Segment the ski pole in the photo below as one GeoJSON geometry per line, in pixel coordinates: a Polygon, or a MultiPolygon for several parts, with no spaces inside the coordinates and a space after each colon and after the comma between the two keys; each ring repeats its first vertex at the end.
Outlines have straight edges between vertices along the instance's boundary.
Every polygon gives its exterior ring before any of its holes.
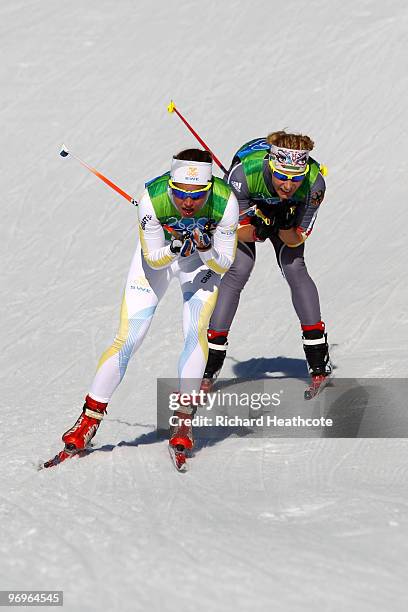
{"type": "Polygon", "coordinates": [[[60,155],[65,158],[70,155],[78,161],[82,165],[104,182],[110,187],[122,196],[132,204],[137,206],[137,201],[114,183],[97,170],[89,165],[84,161],[76,155],[69,151],[65,145],[63,145],[60,151],[60,155]]]}
{"type": "Polygon", "coordinates": [[[212,156],[214,160],[221,170],[227,175],[227,170],[224,166],[198,134],[192,127],[178,110],[175,105],[174,101],[171,100],[167,108],[168,112],[171,113],[175,112],[182,121],[187,127],[189,130],[195,137],[198,141],[212,156]]]}

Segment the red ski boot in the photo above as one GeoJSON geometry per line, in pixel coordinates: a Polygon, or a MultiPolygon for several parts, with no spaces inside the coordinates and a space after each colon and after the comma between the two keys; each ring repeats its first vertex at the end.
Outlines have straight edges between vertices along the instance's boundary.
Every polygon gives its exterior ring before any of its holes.
{"type": "Polygon", "coordinates": [[[62,439],[65,444],[65,448],[69,451],[76,451],[83,450],[94,436],[96,433],[106,411],[107,403],[102,403],[95,400],[87,395],[82,413],[81,414],[72,428],[71,428],[63,434],[62,439]]]}
{"type": "Polygon", "coordinates": [[[194,447],[194,442],[191,422],[194,415],[185,413],[176,410],[173,414],[173,418],[177,416],[177,423],[170,428],[170,437],[169,442],[170,446],[177,448],[179,450],[190,450],[194,447]]]}
{"type": "Polygon", "coordinates": [[[106,411],[107,403],[101,403],[87,396],[85,402],[82,412],[73,427],[63,434],[62,439],[66,446],[53,458],[40,465],[38,469],[54,467],[58,465],[62,462],[75,456],[80,456],[85,449],[87,445],[94,436],[106,411]]]}
{"type": "Polygon", "coordinates": [[[177,411],[173,412],[173,421],[176,416],[177,418],[175,424],[170,427],[169,452],[171,458],[178,472],[186,472],[188,468],[187,461],[189,451],[193,448],[194,444],[192,425],[193,414],[177,411]]]}

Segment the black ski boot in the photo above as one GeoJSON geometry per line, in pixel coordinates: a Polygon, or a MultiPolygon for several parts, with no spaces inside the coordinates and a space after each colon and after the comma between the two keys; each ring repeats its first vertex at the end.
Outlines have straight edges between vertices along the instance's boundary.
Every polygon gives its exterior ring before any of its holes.
{"type": "Polygon", "coordinates": [[[309,370],[311,377],[311,381],[304,393],[304,399],[309,400],[316,396],[324,387],[332,370],[330,362],[328,346],[324,323],[322,321],[312,326],[302,326],[303,334],[302,339],[309,370]]]}
{"type": "Polygon", "coordinates": [[[327,341],[327,333],[325,333],[325,324],[321,321],[314,325],[302,326],[303,334],[302,338],[306,359],[308,364],[309,372],[312,377],[317,376],[328,376],[332,371],[329,354],[329,347],[327,341]]]}
{"type": "Polygon", "coordinates": [[[226,355],[228,343],[227,336],[229,332],[218,332],[214,330],[208,330],[207,334],[209,350],[208,358],[200,389],[207,393],[211,392],[213,386],[222,368],[226,355]]]}

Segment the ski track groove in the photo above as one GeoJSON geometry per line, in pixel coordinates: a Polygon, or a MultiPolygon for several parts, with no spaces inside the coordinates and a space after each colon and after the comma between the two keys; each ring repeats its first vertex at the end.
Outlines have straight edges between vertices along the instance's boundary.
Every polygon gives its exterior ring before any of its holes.
{"type": "MultiPolygon", "coordinates": [[[[224,516],[234,516],[234,522],[239,524],[243,518],[254,518],[250,511],[242,511],[235,503],[227,502],[218,492],[217,487],[209,487],[200,480],[197,486],[188,490],[189,502],[190,504],[199,508],[201,499],[205,498],[206,502],[206,507],[205,514],[208,519],[209,508],[216,508],[216,512],[213,515],[213,519],[217,521],[217,514],[222,507],[224,516]]],[[[211,538],[211,548],[214,553],[217,549],[220,554],[227,555],[229,559],[233,561],[235,566],[240,567],[243,571],[247,571],[247,566],[246,561],[242,558],[243,554],[241,550],[235,554],[233,547],[229,547],[226,552],[224,542],[218,543],[217,538],[211,538]]],[[[251,568],[257,570],[259,575],[269,576],[268,572],[262,564],[258,563],[251,558],[251,568]]],[[[194,469],[195,458],[191,458],[190,463],[191,469],[194,469]]],[[[221,482],[225,479],[221,477],[224,475],[218,471],[217,477],[221,482]]],[[[201,525],[206,523],[205,517],[201,517],[201,521],[196,523],[201,525]]],[[[223,465],[229,462],[222,461],[223,465]]],[[[177,497],[174,494],[172,501],[177,497]]],[[[217,482],[212,483],[217,485],[217,482]]]]}
{"type": "Polygon", "coordinates": [[[359,341],[357,345],[358,347],[362,344],[372,328],[377,322],[385,311],[387,315],[388,306],[397,294],[401,294],[401,287],[403,283],[402,278],[390,288],[391,283],[380,288],[375,294],[375,298],[373,297],[370,301],[371,303],[375,301],[381,305],[377,309],[373,308],[371,312],[372,313],[370,318],[363,328],[363,330],[359,336],[359,341]],[[378,294],[382,293],[386,293],[385,299],[378,300],[378,294]]]}
{"type": "MultiPolygon", "coordinates": [[[[149,547],[155,542],[155,549],[168,552],[173,551],[182,546],[184,560],[189,559],[194,565],[195,561],[193,548],[184,547],[184,538],[182,533],[174,527],[174,520],[179,521],[179,511],[173,518],[171,511],[173,507],[179,508],[180,503],[175,504],[180,495],[180,488],[176,487],[166,490],[152,488],[152,473],[160,476],[166,465],[170,474],[176,469],[171,465],[167,452],[167,443],[160,445],[164,451],[161,456],[155,455],[152,463],[149,459],[146,452],[143,452],[143,446],[135,448],[137,461],[141,468],[137,470],[138,478],[136,483],[130,476],[134,469],[129,471],[129,486],[135,491],[141,506],[138,515],[143,524],[147,520],[149,524],[154,524],[154,529],[149,531],[149,547]],[[163,462],[163,466],[156,466],[158,461],[163,462]],[[142,473],[142,483],[140,478],[142,473]]],[[[121,465],[124,459],[119,458],[114,461],[114,466],[117,466],[122,475],[121,465]]],[[[129,527],[134,530],[134,525],[130,520],[129,527]]],[[[180,480],[177,484],[182,487],[184,483],[180,480]]],[[[184,490],[182,498],[186,495],[184,490]]],[[[181,475],[173,474],[177,477],[181,475]]],[[[188,476],[183,474],[182,477],[188,476]]]]}
{"type": "Polygon", "coordinates": [[[11,505],[24,515],[30,519],[32,525],[41,526],[44,533],[52,532],[56,540],[72,552],[79,563],[82,567],[85,575],[87,575],[93,580],[95,579],[95,575],[91,567],[84,562],[81,551],[63,536],[47,522],[41,519],[37,514],[35,515],[26,509],[21,507],[18,503],[9,500],[1,496],[2,501],[6,504],[11,505]]]}

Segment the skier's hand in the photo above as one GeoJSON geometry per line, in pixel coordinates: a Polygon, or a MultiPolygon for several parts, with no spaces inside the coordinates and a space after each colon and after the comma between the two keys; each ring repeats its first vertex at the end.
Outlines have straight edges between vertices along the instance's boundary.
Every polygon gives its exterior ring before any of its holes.
{"type": "Polygon", "coordinates": [[[254,227],[254,236],[256,241],[264,241],[269,238],[274,234],[274,225],[268,224],[261,218],[257,215],[253,215],[250,222],[254,227]]]}
{"type": "Polygon", "coordinates": [[[265,219],[269,219],[270,224],[273,225],[276,217],[277,211],[279,204],[272,204],[260,201],[256,205],[255,214],[265,219]]]}
{"type": "Polygon", "coordinates": [[[276,228],[286,230],[293,228],[297,223],[297,206],[294,204],[285,204],[275,207],[277,208],[276,221],[276,228]]]}
{"type": "Polygon", "coordinates": [[[211,239],[211,234],[209,231],[198,229],[200,228],[195,228],[192,232],[192,238],[198,251],[206,251],[210,249],[212,244],[211,239]]]}
{"type": "Polygon", "coordinates": [[[180,233],[172,236],[170,245],[170,249],[172,253],[180,255],[182,257],[186,257],[190,255],[195,251],[196,247],[195,243],[190,232],[184,231],[180,233]]]}
{"type": "Polygon", "coordinates": [[[250,223],[254,226],[254,237],[256,241],[263,241],[277,233],[276,222],[276,206],[269,205],[267,206],[257,206],[255,210],[249,215],[250,219],[250,223]]]}
{"type": "Polygon", "coordinates": [[[212,239],[211,241],[213,231],[217,228],[217,224],[214,219],[208,219],[203,227],[196,227],[192,232],[192,237],[195,243],[197,250],[202,251],[206,251],[210,249],[212,245],[212,239]]]}
{"type": "Polygon", "coordinates": [[[185,239],[180,251],[180,256],[183,257],[187,257],[195,252],[196,248],[196,246],[193,237],[190,235],[189,237],[185,239]]]}
{"type": "Polygon", "coordinates": [[[194,253],[196,249],[200,251],[205,251],[210,249],[212,245],[211,239],[212,233],[215,229],[217,225],[214,219],[208,219],[204,226],[202,228],[196,227],[191,231],[187,230],[175,233],[172,235],[170,247],[171,252],[178,254],[182,257],[186,257],[194,253]]]}

